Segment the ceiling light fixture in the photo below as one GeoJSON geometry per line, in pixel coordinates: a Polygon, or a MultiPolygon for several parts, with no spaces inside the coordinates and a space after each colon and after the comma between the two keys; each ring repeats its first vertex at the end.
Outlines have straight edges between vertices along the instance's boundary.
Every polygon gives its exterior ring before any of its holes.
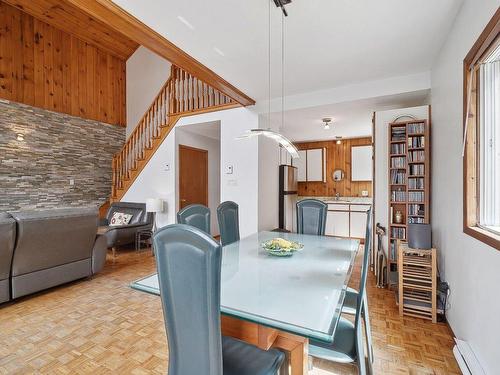
{"type": "Polygon", "coordinates": [[[281,67],[282,71],[281,104],[281,129],[284,129],[284,108],[285,92],[284,88],[285,76],[285,72],[284,68],[285,64],[285,41],[284,18],[287,14],[284,8],[284,5],[290,3],[292,0],[268,0],[268,34],[268,86],[269,92],[268,115],[268,129],[259,128],[247,130],[242,136],[235,138],[238,139],[246,139],[255,136],[261,135],[274,140],[281,146],[294,158],[299,158],[298,148],[287,138],[281,134],[270,129],[271,123],[271,1],[274,1],[276,5],[282,9],[281,26],[281,67]]]}
{"type": "Polygon", "coordinates": [[[195,29],[195,27],[183,17],[179,15],[178,17],[177,15],[177,19],[186,26],[190,29],[193,30],[195,29]]]}
{"type": "Polygon", "coordinates": [[[324,124],[323,123],[324,127],[324,130],[329,130],[330,128],[330,122],[333,120],[330,118],[323,118],[322,120],[324,124]]]}

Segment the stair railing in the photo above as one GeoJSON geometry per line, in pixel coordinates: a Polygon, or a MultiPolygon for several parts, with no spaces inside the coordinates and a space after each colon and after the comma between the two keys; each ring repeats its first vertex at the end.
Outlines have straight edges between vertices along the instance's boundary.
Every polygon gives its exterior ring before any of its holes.
{"type": "Polygon", "coordinates": [[[120,151],[113,156],[112,197],[117,197],[118,190],[124,188],[124,182],[132,178],[132,174],[137,171],[137,163],[145,158],[147,151],[152,149],[156,140],[160,139],[162,134],[162,128],[170,126],[170,122],[173,116],[177,117],[230,106],[237,104],[234,100],[179,67],[172,65],[170,76],[161,89],[146,112],[128,138],[120,151]]]}

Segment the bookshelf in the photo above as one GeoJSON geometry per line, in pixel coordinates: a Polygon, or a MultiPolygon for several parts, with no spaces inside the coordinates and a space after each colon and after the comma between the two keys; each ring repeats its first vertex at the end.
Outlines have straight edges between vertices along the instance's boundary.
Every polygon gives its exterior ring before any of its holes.
{"type": "Polygon", "coordinates": [[[390,123],[388,129],[388,147],[389,155],[388,160],[389,192],[388,219],[389,224],[388,239],[388,283],[390,288],[396,289],[398,285],[398,259],[397,240],[406,241],[408,223],[430,223],[430,123],[426,120],[410,120],[412,121],[390,123]]]}

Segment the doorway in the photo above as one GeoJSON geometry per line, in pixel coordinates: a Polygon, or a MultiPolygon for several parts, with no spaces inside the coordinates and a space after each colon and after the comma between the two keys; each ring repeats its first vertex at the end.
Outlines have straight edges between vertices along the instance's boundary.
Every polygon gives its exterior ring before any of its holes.
{"type": "Polygon", "coordinates": [[[179,144],[179,208],[181,209],[191,204],[200,204],[208,206],[208,150],[201,149],[179,144]]]}

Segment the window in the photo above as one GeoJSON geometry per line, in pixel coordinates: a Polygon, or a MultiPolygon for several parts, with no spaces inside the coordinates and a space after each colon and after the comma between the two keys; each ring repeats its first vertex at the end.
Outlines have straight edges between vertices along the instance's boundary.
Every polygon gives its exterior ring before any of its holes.
{"type": "Polygon", "coordinates": [[[464,232],[500,250],[500,9],[494,16],[472,48],[464,61],[464,232]]]}

